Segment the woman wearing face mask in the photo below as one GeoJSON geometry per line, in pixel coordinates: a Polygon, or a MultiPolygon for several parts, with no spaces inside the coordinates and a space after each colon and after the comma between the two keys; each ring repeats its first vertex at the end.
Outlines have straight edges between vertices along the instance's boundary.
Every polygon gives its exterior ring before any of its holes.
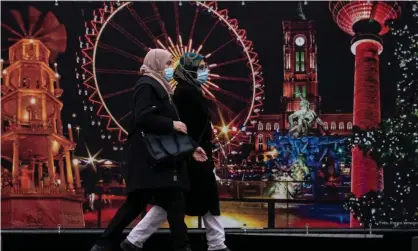
{"type": "MultiPolygon", "coordinates": [[[[91,251],[105,251],[110,250],[124,230],[145,208],[152,198],[158,205],[166,210],[172,236],[174,249],[180,251],[185,251],[189,250],[185,233],[187,229],[184,222],[185,206],[183,191],[188,188],[187,170],[182,159],[178,159],[174,162],[159,163],[151,168],[148,161],[148,152],[141,132],[156,134],[169,134],[175,131],[187,134],[187,128],[185,124],[177,120],[178,116],[171,101],[172,89],[165,77],[165,72],[172,62],[172,56],[168,51],[160,49],[152,49],[147,53],[141,70],[142,76],[134,88],[134,103],[132,127],[128,138],[127,155],[125,177],[128,194],[125,202],[115,215],[105,231],[91,251]]],[[[206,155],[202,149],[198,147],[192,157],[197,161],[206,161],[206,155]]]]}
{"type": "MultiPolygon", "coordinates": [[[[208,250],[213,251],[227,251],[229,250],[224,243],[225,239],[225,233],[219,218],[220,213],[218,192],[214,170],[214,164],[212,158],[212,133],[211,122],[207,100],[203,97],[201,87],[208,79],[209,71],[207,65],[203,56],[195,53],[186,53],[181,58],[179,64],[176,68],[174,74],[174,78],[178,83],[173,96],[173,100],[180,115],[181,120],[185,123],[188,129],[188,133],[205,151],[208,157],[208,161],[201,163],[197,162],[192,159],[187,162],[187,168],[189,176],[190,185],[190,189],[186,194],[186,214],[192,216],[202,216],[207,231],[206,235],[208,243],[208,250]]],[[[142,250],[142,245],[161,225],[165,221],[167,214],[165,210],[159,206],[154,206],[130,233],[125,241],[123,246],[125,251],[138,251],[142,250]]]]}

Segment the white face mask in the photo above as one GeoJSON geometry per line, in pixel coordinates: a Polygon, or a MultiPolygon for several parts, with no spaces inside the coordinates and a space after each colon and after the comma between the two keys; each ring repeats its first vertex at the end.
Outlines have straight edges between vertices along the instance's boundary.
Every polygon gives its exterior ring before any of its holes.
{"type": "Polygon", "coordinates": [[[165,75],[165,79],[168,81],[170,81],[173,77],[174,73],[174,69],[171,67],[169,67],[164,70],[165,75]]]}
{"type": "Polygon", "coordinates": [[[202,84],[206,82],[208,79],[209,70],[207,69],[203,70],[198,70],[197,73],[197,78],[196,80],[200,83],[202,84]]]}

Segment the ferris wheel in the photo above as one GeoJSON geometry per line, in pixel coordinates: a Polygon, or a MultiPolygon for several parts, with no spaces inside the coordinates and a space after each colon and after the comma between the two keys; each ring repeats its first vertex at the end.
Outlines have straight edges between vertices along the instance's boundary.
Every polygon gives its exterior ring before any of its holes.
{"type": "MultiPolygon", "coordinates": [[[[264,97],[262,73],[257,54],[252,47],[252,42],[247,39],[245,30],[239,28],[237,19],[229,18],[227,9],[219,9],[216,2],[141,2],[105,2],[102,8],[93,11],[93,19],[85,24],[85,35],[80,38],[80,51],[77,55],[77,62],[81,65],[76,71],[76,77],[83,82],[79,86],[79,94],[86,97],[85,110],[95,112],[97,119],[92,118],[92,123],[103,127],[103,138],[111,138],[115,132],[117,141],[122,142],[126,139],[131,120],[132,98],[133,87],[139,76],[139,69],[148,50],[152,48],[165,48],[173,54],[174,67],[184,52],[195,52],[206,56],[210,71],[209,80],[203,85],[202,92],[209,101],[215,139],[222,145],[235,146],[248,140],[251,133],[247,129],[253,127],[260,112],[264,97]]],[[[173,79],[171,85],[176,85],[173,79]]]]}

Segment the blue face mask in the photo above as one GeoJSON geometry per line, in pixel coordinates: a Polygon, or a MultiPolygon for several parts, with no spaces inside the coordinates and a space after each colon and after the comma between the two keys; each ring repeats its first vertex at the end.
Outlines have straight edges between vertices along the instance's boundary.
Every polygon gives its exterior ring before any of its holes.
{"type": "Polygon", "coordinates": [[[205,83],[208,79],[209,70],[207,69],[203,70],[201,70],[197,71],[197,78],[196,80],[200,83],[202,84],[205,83]]]}
{"type": "Polygon", "coordinates": [[[169,81],[173,78],[174,73],[174,69],[171,67],[169,67],[165,69],[165,78],[168,82],[169,81]]]}

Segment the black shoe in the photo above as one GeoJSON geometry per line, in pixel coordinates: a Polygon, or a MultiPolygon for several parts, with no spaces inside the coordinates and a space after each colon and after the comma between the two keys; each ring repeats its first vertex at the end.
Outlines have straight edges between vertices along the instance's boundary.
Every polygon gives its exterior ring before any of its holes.
{"type": "Polygon", "coordinates": [[[134,245],[126,239],[122,242],[121,241],[120,247],[125,251],[142,251],[143,249],[138,247],[134,245]]]}
{"type": "Polygon", "coordinates": [[[95,244],[91,249],[90,251],[112,251],[111,247],[104,245],[95,244]]]}

